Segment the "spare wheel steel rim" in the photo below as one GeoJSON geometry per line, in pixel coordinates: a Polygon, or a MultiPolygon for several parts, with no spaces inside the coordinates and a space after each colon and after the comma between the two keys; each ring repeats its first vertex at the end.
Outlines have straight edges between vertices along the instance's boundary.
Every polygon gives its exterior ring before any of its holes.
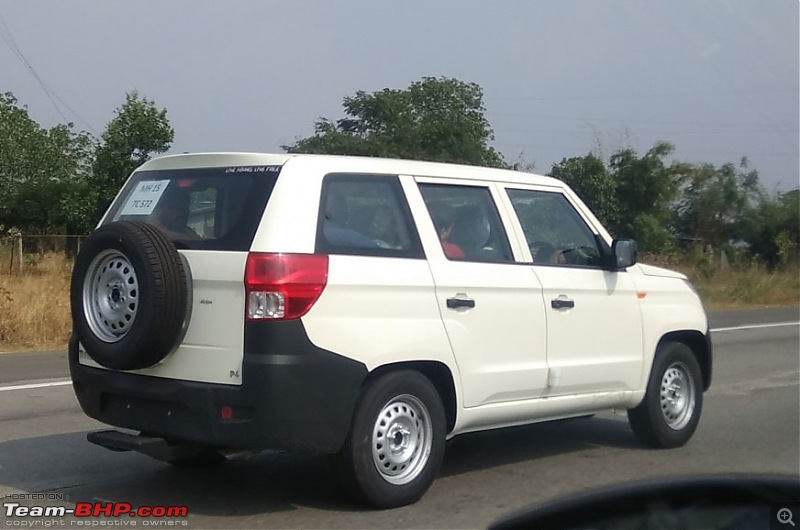
{"type": "Polygon", "coordinates": [[[99,339],[107,343],[115,343],[125,337],[134,323],[139,307],[139,284],[135,269],[126,255],[114,249],[110,249],[102,252],[93,258],[88,268],[83,287],[83,307],[86,320],[93,334],[99,339]]]}
{"type": "Polygon", "coordinates": [[[694,415],[695,403],[695,383],[687,366],[681,362],[675,362],[666,369],[662,377],[660,388],[660,407],[666,423],[672,430],[680,430],[687,426],[694,415]]]}
{"type": "Polygon", "coordinates": [[[394,485],[402,485],[413,481],[425,469],[431,453],[433,433],[429,412],[422,401],[411,395],[400,395],[386,404],[377,416],[372,435],[372,454],[374,465],[383,479],[394,485]]]}

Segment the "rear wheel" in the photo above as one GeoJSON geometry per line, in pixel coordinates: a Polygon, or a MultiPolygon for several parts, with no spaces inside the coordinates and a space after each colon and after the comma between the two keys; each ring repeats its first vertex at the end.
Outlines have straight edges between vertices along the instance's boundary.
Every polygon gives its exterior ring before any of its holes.
{"type": "Polygon", "coordinates": [[[440,397],[430,381],[425,376],[413,371],[400,371],[387,374],[372,381],[364,389],[352,423],[351,431],[341,451],[332,458],[342,480],[354,497],[378,508],[393,508],[415,502],[427,491],[434,479],[442,461],[445,444],[445,413],[440,397]]]}
{"type": "Polygon", "coordinates": [[[634,433],[640,441],[651,447],[666,448],[682,446],[691,438],[698,425],[702,409],[703,396],[701,371],[698,363],[691,349],[683,343],[671,342],[662,346],[657,353],[644,399],[637,407],[628,411],[629,422],[634,433]]]}

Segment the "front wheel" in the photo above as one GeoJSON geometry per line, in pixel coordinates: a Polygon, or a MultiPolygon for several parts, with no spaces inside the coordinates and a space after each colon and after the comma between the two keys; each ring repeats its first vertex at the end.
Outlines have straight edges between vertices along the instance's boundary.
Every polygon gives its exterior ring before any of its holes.
{"type": "Polygon", "coordinates": [[[683,343],[672,342],[664,345],[657,352],[644,399],[638,406],[628,411],[629,422],[634,433],[641,442],[649,446],[659,448],[669,448],[682,446],[691,438],[698,425],[702,409],[703,397],[701,370],[691,349],[683,343]]]}
{"type": "Polygon", "coordinates": [[[377,508],[394,508],[415,502],[427,491],[434,479],[442,460],[445,446],[445,413],[440,397],[429,379],[415,371],[399,371],[384,375],[370,382],[363,391],[353,419],[350,433],[341,451],[333,457],[334,466],[353,496],[377,508]]]}

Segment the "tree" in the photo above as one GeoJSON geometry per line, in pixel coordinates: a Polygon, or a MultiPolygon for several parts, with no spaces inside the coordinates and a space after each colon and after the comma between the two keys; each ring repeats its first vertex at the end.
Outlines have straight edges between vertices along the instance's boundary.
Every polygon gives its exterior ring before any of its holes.
{"type": "Polygon", "coordinates": [[[619,214],[619,202],[617,198],[617,183],[604,164],[603,160],[589,152],[587,156],[565,159],[552,167],[550,175],[567,183],[593,211],[605,226],[612,226],[616,224],[619,214]]]}
{"type": "Polygon", "coordinates": [[[674,247],[675,237],[670,225],[676,200],[680,195],[681,187],[692,167],[688,164],[675,162],[668,164],[665,160],[673,151],[673,146],[666,142],[658,142],[642,156],[630,148],[620,149],[611,155],[607,164],[593,152],[585,156],[565,159],[552,167],[551,175],[568,183],[591,208],[609,230],[619,237],[631,237],[637,240],[642,251],[659,252],[669,250],[674,247]]]}
{"type": "Polygon", "coordinates": [[[713,246],[718,246],[740,236],[742,224],[751,210],[763,198],[763,192],[759,183],[758,172],[754,170],[749,170],[747,159],[743,158],[738,169],[730,162],[719,167],[709,164],[690,166],[677,203],[675,225],[677,232],[713,246]]]}
{"type": "Polygon", "coordinates": [[[0,152],[0,224],[31,233],[84,233],[89,231],[132,170],[150,158],[151,154],[166,151],[175,135],[166,118],[166,110],[158,110],[153,102],[139,98],[137,92],[131,92],[107,127],[99,145],[89,133],[73,131],[73,124],[60,124],[46,130],[29,117],[26,106],[20,106],[12,93],[0,94],[0,138],[4,139],[0,152]]]}
{"type": "Polygon", "coordinates": [[[96,150],[90,189],[97,195],[88,199],[95,204],[95,214],[99,215],[105,210],[123,183],[134,169],[150,159],[153,154],[163,153],[169,149],[174,138],[174,131],[167,118],[167,109],[158,109],[154,101],[139,97],[138,92],[134,91],[126,94],[126,99],[122,106],[116,109],[115,116],[107,125],[101,137],[101,141],[96,150]]]}
{"type": "Polygon", "coordinates": [[[775,242],[777,247],[777,263],[783,266],[800,263],[800,189],[796,189],[780,194],[777,198],[780,221],[778,234],[775,238],[775,242]]]}
{"type": "Polygon", "coordinates": [[[673,152],[674,147],[666,142],[658,142],[641,157],[633,149],[623,149],[610,156],[609,169],[616,184],[617,199],[619,206],[619,215],[613,226],[617,234],[635,237],[642,250],[656,252],[668,250],[674,243],[674,237],[668,228],[674,202],[680,193],[680,185],[690,167],[685,164],[677,163],[667,165],[664,159],[673,152]]]}
{"type": "Polygon", "coordinates": [[[749,243],[751,253],[763,259],[770,268],[792,264],[797,264],[800,259],[800,189],[795,189],[784,193],[778,193],[773,197],[763,196],[758,204],[750,211],[748,217],[743,221],[742,238],[749,243]]]}
{"type": "Polygon", "coordinates": [[[402,90],[388,88],[369,94],[360,90],[353,96],[343,98],[343,106],[346,117],[335,121],[323,118],[316,122],[314,135],[281,147],[291,153],[317,153],[405,158],[498,167],[507,167],[501,155],[487,144],[495,138],[484,113],[482,89],[476,83],[466,83],[456,79],[425,77],[402,90]]]}
{"type": "Polygon", "coordinates": [[[72,124],[58,125],[50,129],[45,129],[29,117],[26,106],[18,106],[18,100],[10,93],[0,94],[0,135],[3,139],[3,147],[0,151],[0,224],[15,227],[24,231],[37,233],[62,232],[70,220],[71,211],[64,208],[61,198],[68,190],[72,183],[85,177],[89,169],[93,147],[93,139],[87,132],[74,132],[72,124]]]}

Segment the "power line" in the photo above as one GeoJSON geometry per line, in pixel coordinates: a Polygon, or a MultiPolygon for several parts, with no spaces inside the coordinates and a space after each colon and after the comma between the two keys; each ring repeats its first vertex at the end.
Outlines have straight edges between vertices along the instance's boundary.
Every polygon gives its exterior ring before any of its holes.
{"type": "Polygon", "coordinates": [[[750,90],[726,91],[727,92],[713,91],[703,91],[681,92],[666,93],[608,94],[603,95],[599,94],[567,95],[561,94],[557,95],[527,96],[505,96],[495,99],[501,99],[510,101],[519,100],[585,100],[608,99],[621,99],[625,100],[634,99],[666,98],[711,97],[717,98],[726,97],[736,97],[745,95],[775,93],[782,93],[797,94],[798,88],[794,87],[792,88],[770,88],[750,90]]]}
{"type": "MultiPolygon", "coordinates": [[[[775,129],[763,128],[758,129],[754,128],[748,129],[720,128],[698,130],[663,128],[656,129],[639,129],[631,130],[631,132],[639,134],[666,134],[689,135],[734,135],[757,134],[771,134],[776,132],[797,132],[796,128],[775,129]]],[[[493,128],[495,134],[501,133],[528,134],[586,134],[595,133],[594,128],[567,129],[557,128],[532,128],[511,126],[507,127],[493,128]]]]}
{"type": "MultiPolygon", "coordinates": [[[[549,144],[542,144],[534,141],[525,143],[499,141],[495,141],[494,144],[498,149],[509,148],[517,149],[522,148],[534,149],[538,148],[553,149],[575,150],[575,145],[571,144],[568,145],[564,144],[557,145],[549,144]]],[[[742,152],[734,151],[708,150],[687,150],[677,149],[673,156],[698,155],[704,155],[741,156],[742,152]]],[[[747,152],[748,158],[755,157],[797,157],[799,153],[773,152],[747,152]]]]}
{"type": "Polygon", "coordinates": [[[66,123],[70,122],[56,102],[56,99],[79,121],[83,123],[92,133],[97,134],[91,125],[76,112],[53,90],[45,83],[25,56],[15,40],[9,28],[0,13],[0,36],[12,52],[28,69],[39,84],[57,112],[66,123]]]}
{"type": "Polygon", "coordinates": [[[540,114],[530,113],[523,111],[516,111],[512,113],[508,112],[486,112],[493,116],[497,116],[521,118],[534,118],[546,120],[567,121],[577,121],[589,124],[596,122],[611,122],[623,124],[634,123],[640,124],[706,126],[710,126],[729,127],[733,126],[765,128],[781,131],[780,127],[784,127],[788,130],[796,130],[791,124],[781,124],[746,122],[703,122],[681,121],[657,120],[633,120],[619,117],[611,118],[589,117],[540,114]]]}
{"type": "MultiPolygon", "coordinates": [[[[744,92],[741,98],[750,109],[752,111],[769,124],[772,120],[762,111],[762,107],[752,97],[752,93],[744,92]]],[[[708,64],[713,72],[728,86],[735,86],[735,80],[731,78],[729,74],[718,67],[715,61],[709,61],[708,64]]],[[[683,24],[677,24],[673,21],[669,20],[669,17],[663,17],[661,21],[672,28],[672,32],[682,38],[688,39],[688,32],[683,24]]],[[[781,135],[776,129],[776,135],[781,141],[785,141],[785,135],[781,135]]]]}
{"type": "Polygon", "coordinates": [[[51,92],[21,51],[13,37],[7,25],[0,14],[0,24],[2,24],[2,29],[0,29],[0,35],[12,51],[23,63],[29,70],[42,88],[55,109],[65,122],[69,122],[51,94],[51,92]]]}

